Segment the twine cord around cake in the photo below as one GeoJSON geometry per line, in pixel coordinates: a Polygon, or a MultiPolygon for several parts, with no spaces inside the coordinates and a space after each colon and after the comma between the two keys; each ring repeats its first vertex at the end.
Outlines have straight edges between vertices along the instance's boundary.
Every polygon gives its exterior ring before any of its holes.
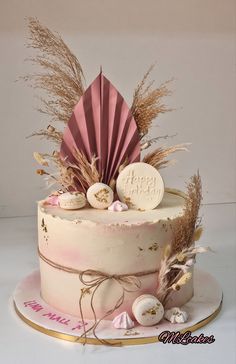
{"type": "Polygon", "coordinates": [[[125,296],[125,292],[135,292],[141,288],[141,282],[139,278],[145,276],[153,274],[158,273],[158,269],[148,270],[141,272],[122,274],[109,274],[101,271],[89,269],[83,271],[73,268],[61,265],[49,259],[42,254],[38,247],[38,253],[40,258],[45,262],[54,268],[60,270],[64,271],[68,273],[77,274],[81,282],[85,287],[81,289],[80,297],[79,302],[79,309],[84,331],[80,338],[85,338],[85,344],[87,340],[87,334],[92,331],[93,334],[96,339],[103,344],[110,345],[119,345],[119,343],[114,344],[104,339],[99,338],[96,333],[96,329],[101,322],[103,320],[116,311],[123,304],[125,296]],[[112,280],[117,283],[120,287],[122,292],[120,296],[117,300],[114,306],[109,310],[106,313],[102,318],[98,319],[96,313],[94,306],[94,301],[95,295],[97,291],[105,281],[106,282],[110,280],[112,280]],[[90,306],[93,313],[94,319],[94,323],[89,329],[85,330],[85,324],[83,312],[82,303],[84,297],[86,293],[91,293],[90,306]]]}
{"type": "MultiPolygon", "coordinates": [[[[87,291],[93,290],[91,297],[90,305],[94,316],[94,324],[88,330],[84,330],[84,332],[81,337],[87,337],[87,333],[91,331],[96,338],[101,342],[105,344],[111,345],[111,343],[103,339],[98,338],[96,334],[96,329],[100,322],[117,310],[124,302],[125,292],[133,292],[141,288],[141,283],[138,277],[140,274],[139,272],[135,275],[115,275],[106,274],[102,272],[92,270],[82,271],[79,277],[80,281],[87,287],[81,293],[79,303],[81,317],[84,329],[85,328],[83,315],[82,304],[82,300],[87,291]],[[122,291],[121,296],[117,300],[113,308],[107,311],[103,317],[98,320],[96,314],[94,306],[94,297],[96,292],[101,285],[105,282],[111,279],[116,282],[120,286],[122,291]],[[89,278],[93,276],[96,276],[96,278],[89,278]],[[125,286],[127,285],[131,288],[129,289],[125,286]],[[85,278],[87,275],[88,279],[85,278]]],[[[144,274],[141,272],[141,275],[146,275],[144,274]]]]}

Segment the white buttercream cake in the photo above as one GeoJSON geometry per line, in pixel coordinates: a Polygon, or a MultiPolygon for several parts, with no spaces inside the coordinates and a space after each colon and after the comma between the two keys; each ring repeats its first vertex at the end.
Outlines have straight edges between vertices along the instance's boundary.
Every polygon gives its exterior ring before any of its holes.
{"type": "MultiPolygon", "coordinates": [[[[94,270],[112,275],[113,274],[121,275],[126,274],[131,275],[149,270],[158,270],[165,246],[171,242],[173,226],[176,222],[176,218],[183,214],[185,199],[183,193],[169,190],[165,195],[160,205],[156,209],[145,211],[130,210],[119,212],[114,212],[107,210],[98,210],[88,207],[78,210],[66,210],[48,204],[44,201],[40,201],[38,205],[38,225],[40,260],[41,286],[41,295],[46,302],[60,311],[80,317],[79,304],[81,289],[85,287],[78,278],[78,274],[58,269],[59,266],[72,268],[79,271],[94,270]],[[57,267],[53,267],[50,262],[56,263],[57,267]]],[[[139,277],[140,288],[132,292],[125,292],[124,302],[109,318],[111,319],[122,311],[127,311],[132,318],[132,304],[139,295],[146,293],[155,295],[158,284],[157,272],[149,275],[139,277]]],[[[116,302],[120,295],[120,285],[115,281],[110,280],[102,284],[96,294],[96,313],[99,318],[103,317],[116,302]]],[[[181,306],[191,299],[193,292],[192,278],[180,291],[171,295],[168,306],[181,306]]],[[[89,293],[84,297],[83,310],[84,317],[88,319],[93,318],[93,313],[90,306],[91,297],[89,293]]]]}

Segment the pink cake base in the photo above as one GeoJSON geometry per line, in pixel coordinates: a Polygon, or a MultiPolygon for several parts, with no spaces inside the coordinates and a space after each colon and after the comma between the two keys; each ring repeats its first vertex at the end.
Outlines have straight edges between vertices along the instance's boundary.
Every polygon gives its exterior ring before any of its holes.
{"type": "MultiPolygon", "coordinates": [[[[137,324],[132,330],[118,329],[114,329],[111,321],[105,320],[100,323],[96,331],[97,336],[101,339],[111,340],[111,342],[120,342],[124,345],[140,344],[157,342],[160,333],[167,330],[184,332],[188,330],[193,331],[205,325],[209,322],[216,316],[220,309],[222,301],[222,290],[215,278],[209,274],[200,270],[196,270],[194,277],[194,297],[182,308],[189,313],[189,320],[183,324],[172,324],[164,319],[157,325],[150,327],[143,327],[137,324]]],[[[39,271],[34,271],[20,282],[14,291],[13,298],[15,309],[19,317],[25,322],[34,328],[48,335],[62,339],[75,342],[83,342],[83,339],[79,339],[83,332],[83,328],[81,320],[73,316],[62,313],[53,308],[44,302],[40,294],[40,276],[39,271]]],[[[87,343],[92,344],[99,344],[100,342],[89,333],[87,343]]],[[[85,320],[86,326],[86,330],[94,322],[91,320],[85,320]]]]}

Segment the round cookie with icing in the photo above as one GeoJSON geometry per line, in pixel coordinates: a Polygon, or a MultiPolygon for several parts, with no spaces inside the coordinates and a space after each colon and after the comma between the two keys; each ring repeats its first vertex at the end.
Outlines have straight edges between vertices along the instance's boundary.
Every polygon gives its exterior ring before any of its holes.
{"type": "Polygon", "coordinates": [[[93,208],[100,209],[105,209],[109,207],[112,203],[114,198],[114,194],[112,189],[107,185],[103,183],[98,182],[89,187],[87,191],[87,199],[89,203],[93,208]]]}
{"type": "Polygon", "coordinates": [[[85,195],[79,192],[67,192],[58,196],[58,201],[61,208],[69,210],[74,210],[83,208],[86,204],[86,200],[85,195]]]}
{"type": "Polygon", "coordinates": [[[164,309],[162,304],[161,303],[155,296],[147,294],[146,294],[139,296],[134,302],[132,306],[132,311],[135,318],[140,325],[145,326],[152,326],[156,324],[163,318],[164,314],[164,309]]]}
{"type": "Polygon", "coordinates": [[[164,195],[164,183],[162,178],[159,172],[152,166],[146,163],[142,162],[136,162],[138,163],[133,163],[127,166],[122,170],[117,179],[116,186],[117,193],[121,201],[127,204],[131,209],[142,210],[150,210],[156,208],[160,203],[164,195]]]}

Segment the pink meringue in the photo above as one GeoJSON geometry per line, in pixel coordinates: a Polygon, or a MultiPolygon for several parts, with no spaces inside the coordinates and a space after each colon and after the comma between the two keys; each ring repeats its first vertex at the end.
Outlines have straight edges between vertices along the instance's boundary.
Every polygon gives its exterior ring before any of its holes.
{"type": "Polygon", "coordinates": [[[45,201],[45,203],[53,206],[59,206],[59,196],[57,195],[51,195],[47,197],[45,201]]]}
{"type": "Polygon", "coordinates": [[[120,202],[122,201],[117,200],[113,202],[108,208],[109,211],[118,212],[126,211],[128,210],[128,206],[124,203],[120,202]]]}
{"type": "Polygon", "coordinates": [[[112,322],[114,327],[114,328],[121,329],[130,329],[134,327],[134,323],[131,319],[127,312],[125,311],[124,311],[114,318],[112,322]]]}

